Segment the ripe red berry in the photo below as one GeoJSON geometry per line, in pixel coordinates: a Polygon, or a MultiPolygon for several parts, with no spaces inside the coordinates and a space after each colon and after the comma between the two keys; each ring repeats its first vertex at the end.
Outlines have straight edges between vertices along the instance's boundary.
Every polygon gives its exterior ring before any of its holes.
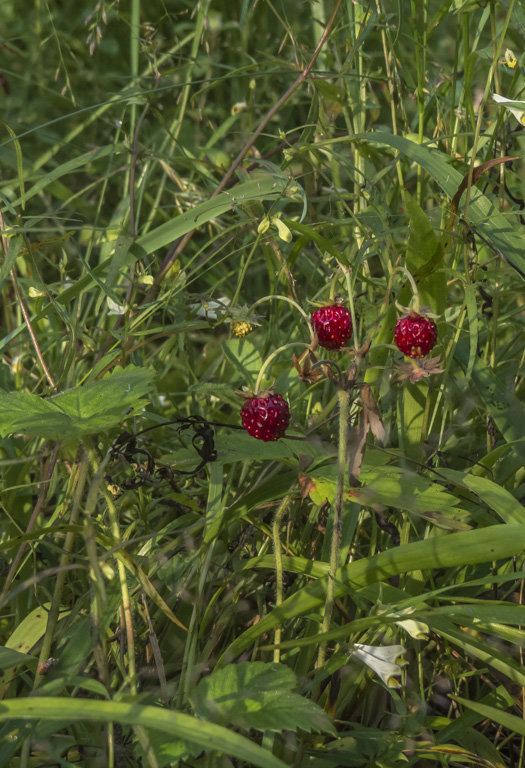
{"type": "Polygon", "coordinates": [[[312,325],[316,333],[320,346],[329,349],[339,349],[345,345],[352,332],[352,323],[350,311],[346,307],[339,305],[330,305],[319,308],[312,313],[312,325]]]}
{"type": "Polygon", "coordinates": [[[397,346],[404,355],[414,359],[426,356],[435,345],[437,338],[437,330],[435,322],[430,318],[413,313],[399,318],[395,327],[394,336],[394,340],[397,346]]]}
{"type": "Polygon", "coordinates": [[[261,395],[246,399],[241,410],[241,415],[243,427],[251,436],[264,441],[274,441],[284,436],[290,420],[290,414],[288,402],[279,394],[269,393],[261,393],[261,395]]]}

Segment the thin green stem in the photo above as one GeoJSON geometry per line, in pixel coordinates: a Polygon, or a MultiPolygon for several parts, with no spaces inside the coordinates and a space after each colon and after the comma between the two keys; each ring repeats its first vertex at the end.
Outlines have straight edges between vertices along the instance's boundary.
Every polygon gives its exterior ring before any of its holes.
{"type": "MultiPolygon", "coordinates": [[[[322,626],[321,630],[323,634],[329,632],[335,599],[335,586],[341,538],[342,517],[344,502],[345,483],[347,464],[348,430],[348,419],[350,400],[350,393],[345,389],[338,389],[339,407],[339,435],[336,490],[334,507],[333,524],[329,568],[327,587],[322,626]]],[[[326,644],[322,643],[319,649],[317,663],[318,668],[323,667],[326,656],[326,644]]]]}
{"type": "MultiPolygon", "coordinates": [[[[120,557],[117,561],[117,567],[121,591],[122,603],[122,610],[126,637],[128,656],[128,670],[130,690],[132,694],[136,694],[137,690],[136,668],[135,655],[135,643],[131,608],[131,604],[127,582],[125,566],[120,557]]],[[[104,489],[104,496],[109,515],[110,529],[117,547],[121,546],[121,539],[117,513],[113,499],[108,491],[104,489]]],[[[93,451],[89,449],[89,457],[95,473],[95,477],[101,477],[100,471],[96,457],[93,451]]]]}
{"type": "MultiPolygon", "coordinates": [[[[290,505],[292,495],[290,490],[284,498],[278,508],[275,516],[272,528],[272,534],[274,549],[275,564],[276,584],[276,591],[275,604],[277,608],[283,603],[283,570],[280,531],[282,520],[290,505]]],[[[281,641],[281,627],[279,626],[275,629],[274,638],[274,643],[277,647],[281,641]]],[[[273,654],[273,660],[276,664],[280,662],[280,649],[275,646],[273,654]]]]}
{"type": "MultiPolygon", "coordinates": [[[[46,661],[51,655],[52,646],[60,612],[60,608],[66,575],[66,569],[72,549],[74,533],[70,530],[66,537],[63,551],[60,560],[60,566],[47,619],[46,628],[39,656],[39,663],[46,661]]],[[[74,496],[69,524],[74,526],[78,520],[84,488],[87,476],[88,461],[81,461],[76,466],[70,476],[68,486],[66,490],[67,507],[74,496]]],[[[20,768],[28,768],[31,748],[31,738],[27,738],[22,746],[20,757],[20,768]]],[[[43,677],[36,673],[33,683],[33,689],[37,689],[43,677]]]]}
{"type": "Polygon", "coordinates": [[[300,346],[304,348],[308,348],[311,346],[309,344],[302,342],[291,342],[280,347],[272,352],[264,362],[260,370],[256,381],[255,388],[255,392],[259,392],[263,378],[267,368],[269,367],[275,358],[282,352],[290,348],[300,346]]]}
{"type": "MultiPolygon", "coordinates": [[[[66,567],[69,562],[75,534],[71,529],[66,536],[60,562],[60,570],[57,576],[51,604],[47,619],[46,630],[40,652],[39,661],[44,663],[51,655],[52,645],[59,615],[66,574],[66,567]]],[[[82,506],[82,499],[87,478],[88,464],[86,460],[81,458],[70,477],[67,496],[72,495],[73,499],[69,521],[70,526],[76,526],[82,506]]],[[[37,688],[42,678],[37,674],[34,687],[37,688]]]]}
{"type": "Polygon", "coordinates": [[[253,311],[258,305],[271,300],[277,300],[284,301],[292,305],[300,312],[308,327],[312,343],[314,339],[314,336],[310,320],[307,314],[301,306],[294,300],[288,297],[281,295],[272,294],[259,299],[250,306],[250,311],[253,311]]]}
{"type": "MultiPolygon", "coordinates": [[[[140,0],[132,0],[131,7],[130,40],[130,58],[131,78],[134,82],[138,77],[139,60],[139,46],[140,24],[140,0]]],[[[132,101],[131,106],[130,131],[130,136],[134,136],[135,129],[137,105],[135,101],[132,101]]]]}
{"type": "MultiPolygon", "coordinates": [[[[423,0],[422,4],[415,0],[411,0],[411,8],[415,37],[415,54],[417,77],[417,89],[416,93],[417,97],[418,121],[418,140],[421,145],[424,139],[424,114],[425,106],[424,102],[426,57],[425,53],[426,43],[426,24],[427,10],[426,6],[427,0],[423,0]],[[424,15],[421,20],[421,13],[424,15]]],[[[422,166],[418,164],[417,173],[417,199],[420,205],[422,204],[422,192],[423,170],[422,166]]]]}
{"type": "Polygon", "coordinates": [[[235,291],[233,296],[231,300],[231,305],[234,306],[237,304],[244,279],[254,254],[259,244],[261,237],[258,233],[253,245],[245,260],[240,273],[235,291]]]}

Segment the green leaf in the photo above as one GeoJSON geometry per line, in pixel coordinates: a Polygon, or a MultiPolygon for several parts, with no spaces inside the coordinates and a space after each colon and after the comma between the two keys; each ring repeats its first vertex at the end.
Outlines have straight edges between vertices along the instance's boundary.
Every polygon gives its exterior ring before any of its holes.
{"type": "Polygon", "coordinates": [[[227,358],[242,375],[247,384],[254,385],[259,371],[262,366],[262,359],[258,350],[250,340],[233,338],[223,342],[222,347],[227,358]]]}
{"type": "Polygon", "coordinates": [[[496,723],[498,723],[510,731],[525,736],[525,721],[521,718],[503,711],[497,708],[473,701],[451,694],[449,694],[449,697],[461,704],[466,708],[496,723]]]}
{"type": "Polygon", "coordinates": [[[236,733],[220,726],[189,715],[155,706],[140,705],[135,701],[130,703],[113,700],[108,701],[78,698],[73,698],[69,697],[25,697],[3,700],[0,704],[0,721],[23,719],[57,723],[60,729],[70,722],[117,722],[121,724],[136,725],[166,733],[207,750],[218,750],[253,765],[263,768],[286,768],[285,764],[267,750],[236,733]]]}
{"type": "Polygon", "coordinates": [[[407,382],[402,389],[398,404],[399,424],[399,439],[404,455],[418,461],[422,461],[424,456],[423,446],[423,436],[424,418],[426,407],[426,401],[429,395],[428,385],[422,382],[416,383],[407,382]]]}
{"type": "MultiPolygon", "coordinates": [[[[58,166],[48,173],[42,175],[39,179],[25,194],[25,200],[29,200],[39,193],[43,189],[49,190],[52,182],[62,177],[88,165],[99,159],[117,155],[128,150],[124,144],[110,144],[105,146],[90,150],[58,166]]],[[[15,206],[24,202],[24,196],[22,195],[12,204],[15,206]]]]}
{"type": "MultiPolygon", "coordinates": [[[[183,740],[168,736],[164,733],[152,731],[148,734],[149,740],[149,744],[154,752],[159,768],[168,765],[182,765],[179,761],[186,760],[191,757],[197,757],[202,750],[198,745],[192,744],[183,740]]],[[[148,765],[148,757],[145,753],[141,745],[137,745],[137,755],[142,757],[142,765],[148,765]]]]}
{"type": "Polygon", "coordinates": [[[491,666],[522,687],[525,685],[525,673],[519,665],[508,655],[497,649],[494,643],[487,642],[484,638],[478,638],[454,626],[447,618],[435,617],[432,622],[432,629],[460,648],[467,656],[477,658],[485,665],[491,666]]]}
{"type": "Polygon", "coordinates": [[[284,190],[289,183],[289,179],[283,175],[275,173],[270,175],[266,174],[259,174],[256,178],[233,187],[230,191],[222,193],[177,216],[137,239],[131,250],[138,258],[147,255],[172,242],[178,238],[216,218],[237,205],[242,205],[253,200],[276,200],[282,195],[284,190]]]}
{"type": "Polygon", "coordinates": [[[4,646],[0,646],[0,669],[6,669],[25,663],[25,664],[36,661],[36,660],[33,656],[19,652],[4,646]]]}
{"type": "MultiPolygon", "coordinates": [[[[367,506],[377,503],[402,509],[431,521],[437,526],[466,531],[469,527],[465,520],[467,513],[457,507],[461,500],[447,491],[443,486],[432,482],[425,477],[403,468],[392,466],[370,466],[364,463],[360,475],[361,487],[349,489],[347,493],[352,502],[367,506]]],[[[336,469],[333,465],[327,465],[308,473],[309,485],[309,495],[315,503],[321,505],[327,500],[333,505],[335,499],[336,469]]]]}
{"type": "Polygon", "coordinates": [[[341,766],[348,768],[363,768],[367,766],[396,768],[401,765],[405,765],[407,761],[403,751],[406,747],[406,737],[397,730],[391,730],[371,728],[352,722],[352,731],[338,734],[338,739],[328,744],[322,749],[312,750],[313,755],[318,756],[319,760],[307,763],[314,768],[337,768],[341,766]]]}
{"type": "Polygon", "coordinates": [[[525,520],[525,508],[509,491],[486,478],[472,475],[468,472],[462,472],[446,468],[440,468],[439,472],[447,478],[460,485],[464,486],[477,495],[481,500],[495,511],[505,523],[510,523],[522,524],[525,520]]]}
{"type": "Polygon", "coordinates": [[[191,700],[197,712],[201,717],[224,725],[228,724],[240,728],[279,732],[283,730],[326,731],[335,733],[331,720],[321,708],[312,701],[292,692],[297,683],[293,671],[284,665],[259,662],[245,662],[238,664],[232,664],[214,672],[200,681],[192,695],[191,700]]]}
{"type": "MultiPolygon", "coordinates": [[[[44,635],[46,629],[49,606],[49,602],[36,608],[27,615],[23,619],[14,630],[6,642],[6,651],[11,650],[27,661],[28,653],[34,648],[44,635]]],[[[4,694],[14,676],[14,671],[11,666],[3,668],[11,671],[0,672],[0,697],[4,694]]],[[[66,611],[60,615],[60,620],[64,618],[68,615],[69,611],[66,611]]]]}
{"type": "Polygon", "coordinates": [[[293,457],[293,452],[289,443],[282,439],[274,442],[269,442],[265,443],[243,432],[237,430],[230,434],[217,434],[215,443],[218,455],[218,462],[227,463],[250,460],[275,460],[293,457]]]}
{"type": "Polygon", "coordinates": [[[125,369],[117,368],[100,381],[88,383],[48,398],[43,398],[33,394],[20,392],[5,393],[0,400],[0,434],[4,436],[11,433],[20,433],[53,440],[78,439],[88,434],[105,431],[121,423],[130,409],[143,406],[146,402],[142,398],[152,387],[153,371],[128,365],[125,369]]]}
{"type": "MultiPolygon", "coordinates": [[[[435,738],[437,743],[445,742],[452,738],[459,740],[461,732],[467,729],[471,729],[481,721],[483,717],[471,711],[467,711],[454,718],[444,729],[435,734],[435,738]]],[[[502,685],[497,688],[488,692],[479,703],[486,706],[490,706],[498,704],[500,708],[513,706],[513,701],[512,697],[506,688],[502,685]]]]}
{"type": "Polygon", "coordinates": [[[9,274],[15,263],[16,258],[24,242],[22,236],[15,236],[9,240],[8,250],[2,262],[0,269],[0,289],[9,275],[9,274]]]}
{"type": "MultiPolygon", "coordinates": [[[[523,437],[523,426],[525,422],[525,408],[510,386],[506,386],[480,357],[476,356],[472,369],[472,382],[494,422],[508,443],[515,442],[515,449],[525,460],[525,442],[520,442],[523,437]]],[[[469,364],[470,353],[466,340],[460,339],[455,349],[454,357],[466,371],[469,364]]]]}
{"type": "MultiPolygon", "coordinates": [[[[414,277],[418,286],[420,300],[422,306],[429,305],[433,312],[440,314],[444,312],[446,304],[447,289],[443,258],[443,249],[426,215],[414,198],[405,192],[404,198],[409,218],[409,237],[406,258],[406,266],[414,277]]],[[[402,293],[400,297],[401,304],[408,304],[407,297],[402,293]]]]}

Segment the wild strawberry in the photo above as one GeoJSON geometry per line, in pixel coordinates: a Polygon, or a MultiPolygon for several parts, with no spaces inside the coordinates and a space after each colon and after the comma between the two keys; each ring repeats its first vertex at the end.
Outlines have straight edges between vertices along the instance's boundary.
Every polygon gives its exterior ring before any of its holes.
{"type": "Polygon", "coordinates": [[[241,415],[243,427],[251,436],[264,441],[274,441],[284,436],[290,421],[290,414],[288,402],[279,394],[263,392],[257,395],[246,399],[241,410],[241,415]]]}
{"type": "Polygon", "coordinates": [[[246,321],[238,320],[232,320],[231,325],[231,330],[233,335],[238,338],[243,338],[254,330],[254,325],[246,321]]]}
{"type": "Polygon", "coordinates": [[[414,359],[426,356],[435,345],[437,338],[437,330],[435,322],[431,318],[422,316],[412,311],[410,313],[398,319],[395,327],[394,336],[394,340],[397,346],[404,355],[414,359]]]}
{"type": "Polygon", "coordinates": [[[345,345],[352,332],[352,324],[351,315],[348,309],[341,305],[336,304],[322,307],[316,310],[312,314],[312,324],[318,339],[320,346],[329,349],[339,349],[345,345]]]}

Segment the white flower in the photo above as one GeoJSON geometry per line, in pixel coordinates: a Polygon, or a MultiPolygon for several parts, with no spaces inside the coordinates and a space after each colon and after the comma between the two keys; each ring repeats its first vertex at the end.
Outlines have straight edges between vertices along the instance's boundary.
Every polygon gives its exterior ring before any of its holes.
{"type": "Polygon", "coordinates": [[[387,686],[392,688],[400,686],[400,683],[394,678],[402,676],[402,666],[408,662],[399,658],[407,651],[402,645],[382,646],[377,647],[355,643],[351,653],[375,672],[387,686]]]}
{"type": "Polygon", "coordinates": [[[509,110],[515,117],[521,125],[525,125],[525,101],[518,101],[507,98],[493,92],[493,99],[498,103],[502,104],[504,108],[509,110]]]}
{"type": "Polygon", "coordinates": [[[415,619],[405,618],[415,612],[415,606],[411,606],[398,611],[380,611],[387,613],[400,619],[395,622],[397,626],[403,629],[412,637],[419,640],[427,639],[430,631],[428,625],[415,619]]]}

